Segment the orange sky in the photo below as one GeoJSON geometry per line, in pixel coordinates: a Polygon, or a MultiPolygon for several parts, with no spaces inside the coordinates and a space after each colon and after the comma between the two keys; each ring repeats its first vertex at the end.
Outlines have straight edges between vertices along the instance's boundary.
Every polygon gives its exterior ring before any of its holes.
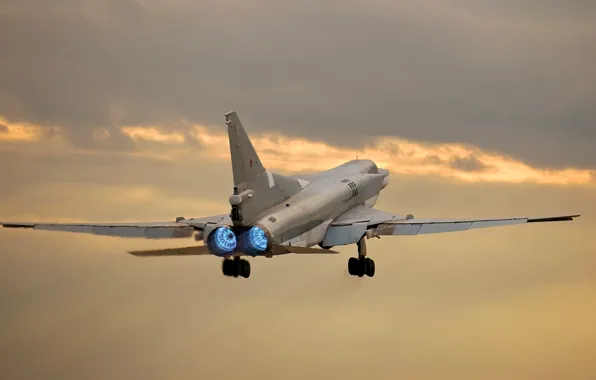
{"type": "MultiPolygon", "coordinates": [[[[381,196],[377,208],[398,214],[410,211],[419,217],[512,216],[581,212],[584,216],[571,223],[508,227],[414,238],[386,238],[370,241],[369,254],[375,258],[378,272],[373,281],[359,281],[346,275],[346,259],[355,254],[354,247],[340,247],[341,254],[333,257],[289,257],[267,260],[253,259],[251,281],[237,282],[221,276],[219,259],[136,260],[125,252],[134,249],[186,246],[193,242],[128,240],[35,231],[0,230],[0,305],[4,311],[0,317],[0,353],[8,365],[0,368],[0,378],[96,379],[143,376],[148,379],[228,379],[230,368],[242,368],[247,379],[361,378],[456,379],[590,379],[596,370],[591,359],[596,351],[594,261],[595,194],[589,170],[542,170],[498,154],[459,144],[431,144],[392,137],[376,139],[360,150],[274,134],[254,135],[254,142],[268,169],[285,171],[320,170],[356,157],[370,157],[393,171],[391,183],[381,196]],[[472,156],[477,160],[471,168],[457,168],[449,163],[472,156]],[[366,353],[366,365],[350,367],[366,353]]],[[[230,169],[225,128],[192,125],[169,133],[158,126],[130,126],[119,129],[136,143],[133,151],[114,151],[74,147],[56,126],[50,135],[36,125],[12,124],[0,119],[7,129],[0,133],[0,152],[9,158],[0,163],[0,217],[11,220],[80,221],[160,220],[177,216],[202,216],[227,212],[230,169]]],[[[93,135],[100,144],[114,131],[98,129],[93,135]]]]}
{"type": "MultiPolygon", "coordinates": [[[[532,183],[562,185],[594,185],[596,181],[592,170],[568,168],[564,169],[535,168],[519,160],[494,152],[486,152],[476,147],[459,144],[432,144],[407,140],[396,137],[376,137],[361,148],[334,147],[325,143],[301,138],[286,137],[278,133],[253,135],[253,141],[262,158],[270,169],[290,172],[311,171],[321,171],[357,157],[373,159],[381,167],[389,168],[393,173],[419,175],[435,175],[470,182],[532,183]]],[[[168,157],[164,152],[169,150],[171,160],[184,152],[187,135],[201,146],[199,153],[192,152],[204,159],[228,161],[227,136],[221,127],[208,127],[197,125],[187,125],[185,133],[168,131],[159,126],[120,126],[120,131],[138,144],[139,150],[143,151],[145,142],[155,142],[164,146],[157,150],[161,157],[168,157]]],[[[30,124],[12,124],[0,117],[0,122],[8,127],[8,131],[0,134],[0,141],[39,141],[43,136],[41,127],[30,124]]],[[[99,141],[109,136],[109,130],[94,130],[94,138],[99,141]]],[[[155,146],[150,146],[149,153],[156,151],[155,146]]]]}
{"type": "Polygon", "coordinates": [[[228,213],[233,184],[224,114],[235,108],[267,169],[286,174],[323,170],[355,158],[372,159],[392,173],[375,207],[389,213],[427,218],[513,217],[582,214],[574,222],[542,223],[419,236],[391,236],[368,240],[368,255],[376,261],[375,278],[355,278],[347,274],[347,259],[358,254],[355,245],[339,247],[339,255],[286,255],[269,259],[251,258],[252,273],[249,280],[222,277],[220,259],[214,256],[142,259],[127,255],[127,251],[197,245],[193,239],[155,241],[0,228],[0,380],[100,380],[111,379],[381,380],[595,380],[596,376],[596,7],[595,1],[431,0],[312,1],[140,0],[0,0],[0,221],[93,222],[174,221],[176,217],[197,217],[228,213]]]}

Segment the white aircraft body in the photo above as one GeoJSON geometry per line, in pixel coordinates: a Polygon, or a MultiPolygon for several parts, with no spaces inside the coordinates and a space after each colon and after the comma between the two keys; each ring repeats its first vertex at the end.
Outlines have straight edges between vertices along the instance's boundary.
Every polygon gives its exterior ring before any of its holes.
{"type": "Polygon", "coordinates": [[[170,222],[136,223],[0,223],[4,228],[26,228],[40,230],[75,232],[117,237],[154,239],[195,237],[202,245],[181,248],[133,251],[129,253],[140,257],[194,255],[215,255],[223,258],[222,271],[225,276],[249,278],[251,271],[249,262],[244,258],[261,256],[270,258],[281,254],[336,254],[332,247],[354,244],[358,246],[358,257],[351,257],[348,262],[349,275],[374,277],[376,264],[367,256],[366,239],[390,235],[412,235],[464,231],[472,229],[542,222],[569,221],[580,215],[474,219],[418,219],[411,215],[401,216],[380,211],[373,208],[381,192],[389,183],[389,171],[379,168],[372,160],[353,160],[326,171],[311,175],[298,177],[281,175],[267,171],[260,160],[236,113],[230,112],[225,115],[228,129],[235,192],[229,199],[231,210],[230,214],[188,219],[180,217],[170,222]]]}

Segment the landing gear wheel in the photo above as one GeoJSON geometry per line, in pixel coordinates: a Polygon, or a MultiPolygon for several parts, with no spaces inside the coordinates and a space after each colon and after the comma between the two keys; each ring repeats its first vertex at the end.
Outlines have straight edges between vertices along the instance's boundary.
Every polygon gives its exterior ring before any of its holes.
{"type": "Polygon", "coordinates": [[[222,271],[223,275],[228,276],[234,276],[235,270],[235,263],[233,260],[229,259],[224,259],[222,263],[222,271]]]}
{"type": "Polygon", "coordinates": [[[251,271],[250,261],[249,263],[248,261],[243,259],[239,261],[239,275],[244,278],[246,278],[250,277],[251,271]]]}
{"type": "Polygon", "coordinates": [[[351,256],[348,261],[348,271],[350,275],[355,276],[362,277],[366,274],[368,274],[367,267],[367,260],[373,261],[364,257],[355,258],[351,256]]]}
{"type": "Polygon", "coordinates": [[[353,257],[350,257],[348,261],[348,270],[349,274],[354,276],[358,275],[360,266],[360,263],[358,259],[353,257]]]}
{"type": "Polygon", "coordinates": [[[374,260],[371,259],[367,257],[367,258],[364,259],[364,264],[365,274],[370,277],[373,277],[375,273],[375,265],[374,260]]]}
{"type": "Polygon", "coordinates": [[[363,237],[357,242],[358,250],[358,258],[353,257],[349,258],[348,265],[348,271],[350,275],[355,276],[362,277],[365,275],[369,277],[373,277],[375,273],[375,265],[374,261],[370,258],[366,257],[367,252],[366,243],[365,237],[363,237]]]}
{"type": "Polygon", "coordinates": [[[365,274],[365,268],[366,270],[365,263],[365,257],[360,256],[357,260],[358,262],[356,275],[359,277],[363,277],[365,274]]]}

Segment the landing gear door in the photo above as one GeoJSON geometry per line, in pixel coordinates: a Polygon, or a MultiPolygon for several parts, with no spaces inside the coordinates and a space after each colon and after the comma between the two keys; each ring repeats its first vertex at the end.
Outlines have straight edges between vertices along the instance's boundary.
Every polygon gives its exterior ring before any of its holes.
{"type": "Polygon", "coordinates": [[[365,234],[369,222],[360,222],[347,225],[333,226],[328,228],[323,241],[322,246],[329,247],[353,244],[358,242],[365,234]]]}

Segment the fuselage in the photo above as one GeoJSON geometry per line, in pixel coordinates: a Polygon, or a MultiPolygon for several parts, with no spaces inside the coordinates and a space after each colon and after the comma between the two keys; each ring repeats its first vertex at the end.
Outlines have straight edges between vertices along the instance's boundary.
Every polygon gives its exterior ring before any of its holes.
{"type": "Polygon", "coordinates": [[[255,224],[267,231],[273,243],[277,244],[288,243],[298,245],[312,246],[321,242],[328,225],[337,217],[355,206],[364,205],[367,201],[376,199],[380,191],[386,186],[388,178],[388,170],[379,170],[374,162],[369,160],[354,160],[319,174],[299,192],[282,203],[271,208],[259,216],[255,224]]]}

